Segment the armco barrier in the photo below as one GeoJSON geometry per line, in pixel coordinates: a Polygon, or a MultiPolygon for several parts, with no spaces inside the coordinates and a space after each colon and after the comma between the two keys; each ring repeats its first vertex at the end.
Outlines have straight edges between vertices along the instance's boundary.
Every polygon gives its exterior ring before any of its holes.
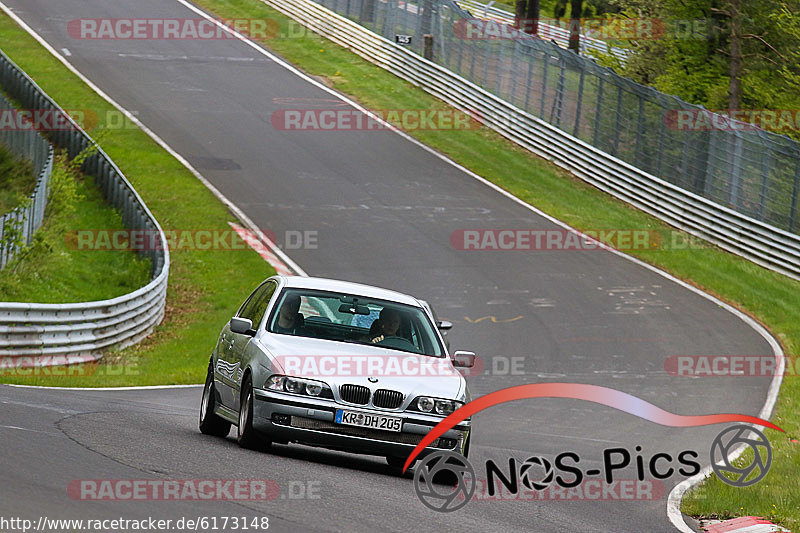
{"type": "MultiPolygon", "coordinates": [[[[470,14],[479,19],[495,21],[510,25],[514,23],[514,14],[491,4],[484,4],[475,0],[455,0],[459,6],[469,11],[470,14]]],[[[583,54],[587,54],[591,51],[612,55],[624,64],[630,52],[625,49],[611,46],[604,41],[582,34],[580,41],[580,49],[583,54]]],[[[568,29],[540,22],[538,36],[545,40],[551,40],[562,48],[568,48],[570,32],[568,29]]],[[[570,19],[566,19],[567,24],[570,19]]]]}
{"type": "MultiPolygon", "coordinates": [[[[0,213],[0,271],[18,252],[20,247],[31,243],[34,233],[42,224],[47,201],[49,180],[53,166],[53,147],[38,132],[30,130],[23,131],[7,128],[0,128],[0,144],[9,150],[13,155],[32,162],[34,175],[38,176],[34,190],[28,199],[29,203],[6,213],[0,213]]],[[[0,93],[0,112],[8,112],[16,108],[0,93]]]]}
{"type": "Polygon", "coordinates": [[[800,279],[800,236],[779,229],[741,214],[658,178],[591,146],[520,109],[448,70],[386,39],[310,0],[262,0],[310,29],[351,50],[379,66],[412,83],[462,111],[478,113],[484,123],[512,141],[570,171],[585,181],[691,234],[705,239],[724,249],[793,278],[800,279]]]}
{"type": "MultiPolygon", "coordinates": [[[[164,316],[169,267],[169,254],[166,238],[158,223],[137,193],[114,163],[99,147],[85,160],[82,169],[95,178],[107,202],[119,210],[126,228],[141,231],[157,240],[141,253],[149,258],[152,266],[151,282],[134,292],[110,300],[64,304],[17,303],[0,302],[0,366],[42,366],[96,360],[108,349],[124,347],[135,343],[148,335],[164,316]]],[[[62,109],[4,54],[0,51],[0,84],[5,92],[23,108],[65,114],[62,109]]],[[[72,120],[72,127],[50,132],[49,138],[57,147],[66,149],[71,158],[96,143],[72,120]]]]}

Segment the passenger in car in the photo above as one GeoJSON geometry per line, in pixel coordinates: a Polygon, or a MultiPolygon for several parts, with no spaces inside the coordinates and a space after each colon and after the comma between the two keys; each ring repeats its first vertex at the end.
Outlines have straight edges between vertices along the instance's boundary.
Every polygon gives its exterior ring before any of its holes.
{"type": "Polygon", "coordinates": [[[379,318],[375,320],[370,328],[371,343],[379,343],[387,337],[399,336],[399,330],[401,322],[401,318],[400,313],[396,310],[388,308],[383,308],[379,314],[379,318]]]}
{"type": "Polygon", "coordinates": [[[288,295],[284,301],[279,312],[277,323],[275,325],[275,332],[279,333],[297,335],[305,335],[306,331],[304,325],[304,317],[299,311],[301,304],[301,297],[298,295],[288,295]]]}

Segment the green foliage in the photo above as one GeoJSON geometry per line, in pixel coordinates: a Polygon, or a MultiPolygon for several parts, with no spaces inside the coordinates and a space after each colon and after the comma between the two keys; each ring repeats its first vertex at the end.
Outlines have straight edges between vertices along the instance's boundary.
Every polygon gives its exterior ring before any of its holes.
{"type": "Polygon", "coordinates": [[[33,174],[33,165],[28,161],[17,157],[8,150],[4,145],[0,144],[0,217],[18,207],[34,190],[37,177],[33,174]]]}
{"type": "Polygon", "coordinates": [[[46,303],[63,303],[109,299],[135,290],[149,282],[150,262],[128,251],[77,250],[70,236],[75,229],[100,228],[107,230],[123,229],[121,214],[105,203],[93,180],[80,172],[80,162],[92,152],[87,149],[71,162],[63,151],[56,154],[49,184],[49,198],[43,226],[35,233],[31,245],[22,247],[0,276],[0,301],[32,301],[46,303]]]}
{"type": "MultiPolygon", "coordinates": [[[[742,63],[741,82],[742,88],[741,109],[800,109],[800,0],[613,0],[622,10],[620,17],[649,19],[663,22],[663,32],[655,38],[619,43],[635,52],[624,65],[603,57],[601,62],[616,69],[623,75],[695,104],[700,104],[712,110],[728,109],[730,104],[729,90],[731,59],[732,20],[735,15],[741,24],[740,36],[742,63]]],[[[796,131],[781,131],[800,138],[796,131]]]]}

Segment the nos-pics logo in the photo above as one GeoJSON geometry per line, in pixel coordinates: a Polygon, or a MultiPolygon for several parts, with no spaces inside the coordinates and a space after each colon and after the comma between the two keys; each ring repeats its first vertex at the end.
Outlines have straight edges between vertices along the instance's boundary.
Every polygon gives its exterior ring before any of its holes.
{"type": "MultiPolygon", "coordinates": [[[[424,505],[439,512],[452,512],[464,507],[474,496],[478,483],[473,465],[463,456],[452,451],[439,451],[426,456],[414,470],[414,485],[417,496],[424,505]]],[[[737,487],[746,487],[756,483],[765,477],[770,468],[772,460],[771,446],[766,436],[760,431],[746,424],[738,424],[722,431],[713,441],[710,456],[713,470],[724,483],[737,487]],[[752,459],[749,464],[744,464],[744,458],[732,462],[729,457],[740,448],[752,450],[752,459]]],[[[552,463],[547,458],[534,456],[519,465],[519,471],[512,476],[515,486],[511,486],[504,481],[505,487],[516,493],[519,489],[519,482],[529,490],[543,491],[554,482],[562,483],[552,463]]],[[[694,452],[684,451],[678,460],[686,467],[677,470],[684,475],[693,475],[699,471],[699,464],[690,459],[698,455],[694,452]]],[[[613,469],[629,465],[631,461],[626,461],[624,465],[620,463],[604,466],[607,478],[613,469]]],[[[497,469],[492,461],[487,461],[487,478],[493,478],[489,471],[497,469]]],[[[668,457],[668,454],[657,454],[653,457],[668,457]]],[[[596,474],[594,470],[585,472],[588,476],[596,474]]],[[[662,479],[666,476],[650,473],[656,477],[662,479]]],[[[575,473],[575,469],[570,467],[569,472],[575,473]]],[[[568,453],[576,458],[576,454],[568,453]]],[[[508,464],[516,464],[513,460],[508,464]]]]}

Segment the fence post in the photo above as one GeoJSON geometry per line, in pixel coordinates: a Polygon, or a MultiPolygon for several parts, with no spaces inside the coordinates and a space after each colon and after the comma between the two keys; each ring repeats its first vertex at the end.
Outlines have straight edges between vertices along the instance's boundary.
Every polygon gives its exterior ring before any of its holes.
{"type": "Polygon", "coordinates": [[[795,161],[795,171],[791,207],[790,214],[789,229],[790,233],[794,231],[794,227],[796,220],[796,216],[798,197],[800,194],[800,154],[799,154],[795,161]]]}
{"type": "Polygon", "coordinates": [[[423,57],[428,60],[433,60],[434,50],[434,38],[432,34],[426,34],[423,36],[424,44],[423,53],[423,57]]]}
{"type": "Polygon", "coordinates": [[[603,77],[599,77],[597,101],[596,108],[594,128],[592,145],[598,148],[598,137],[599,133],[600,119],[602,108],[603,91],[604,81],[603,77]]]}

